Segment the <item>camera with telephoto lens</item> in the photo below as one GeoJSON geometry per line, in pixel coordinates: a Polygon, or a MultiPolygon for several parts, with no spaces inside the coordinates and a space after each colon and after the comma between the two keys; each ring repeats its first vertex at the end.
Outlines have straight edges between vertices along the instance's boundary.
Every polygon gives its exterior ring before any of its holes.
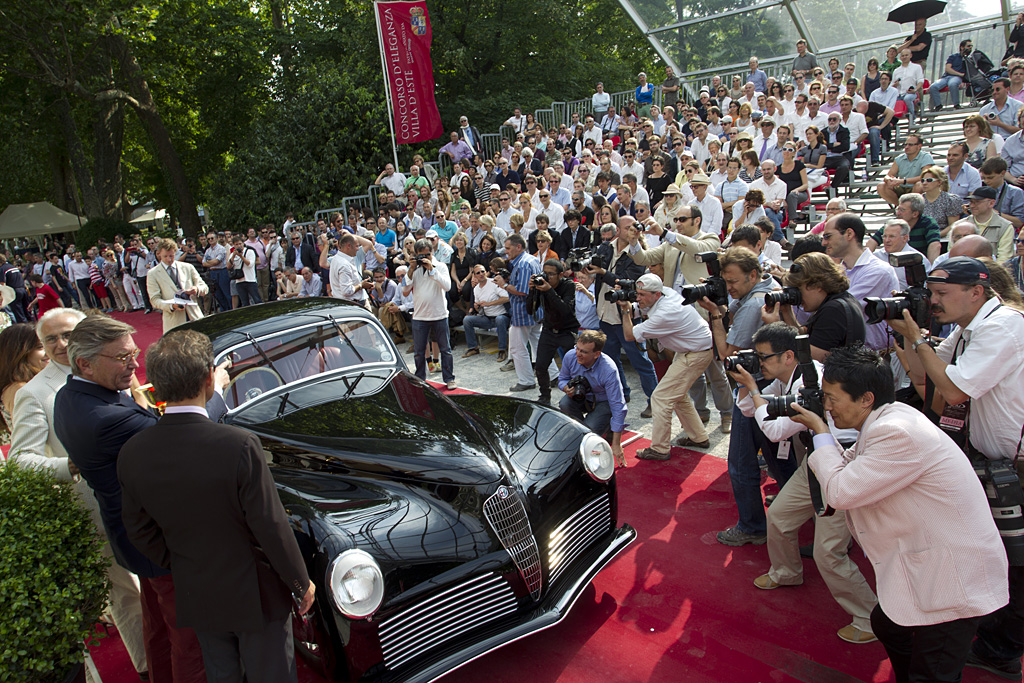
{"type": "Polygon", "coordinates": [[[798,306],[802,303],[801,293],[798,287],[786,287],[783,290],[766,294],[764,298],[764,304],[767,309],[771,310],[777,305],[783,305],[798,306]]]}
{"type": "Polygon", "coordinates": [[[797,347],[797,359],[799,363],[799,371],[803,379],[803,385],[797,393],[780,396],[763,396],[768,403],[767,408],[767,419],[775,419],[781,417],[793,417],[799,414],[792,408],[791,403],[796,403],[805,409],[818,415],[824,419],[823,394],[819,386],[817,370],[811,358],[810,339],[808,335],[801,335],[796,337],[797,347]]]}
{"type": "Polygon", "coordinates": [[[614,303],[622,301],[637,302],[637,294],[635,288],[635,281],[626,279],[617,280],[616,284],[622,289],[616,290],[612,290],[605,293],[605,300],[614,303]]]}
{"type": "Polygon", "coordinates": [[[573,390],[572,399],[578,402],[583,403],[586,399],[586,395],[592,392],[592,388],[587,378],[582,375],[578,375],[568,381],[565,388],[573,390]]]}
{"type": "Polygon", "coordinates": [[[726,358],[723,362],[725,371],[733,373],[738,372],[738,366],[742,366],[746,371],[752,375],[757,375],[760,371],[759,358],[755,350],[740,350],[736,355],[726,358]]]}
{"type": "Polygon", "coordinates": [[[681,291],[684,305],[693,304],[706,297],[716,305],[728,305],[728,293],[725,281],[721,276],[721,268],[718,261],[718,254],[714,252],[703,252],[695,255],[695,261],[706,264],[710,276],[701,284],[684,286],[681,291]]]}
{"type": "Polygon", "coordinates": [[[931,316],[930,292],[925,285],[927,275],[921,254],[915,253],[889,254],[889,263],[895,268],[904,267],[908,285],[906,289],[892,297],[866,297],[864,309],[867,323],[872,324],[887,320],[902,320],[904,310],[909,310],[916,324],[923,329],[928,329],[931,316]]]}
{"type": "Polygon", "coordinates": [[[566,268],[574,272],[582,272],[592,265],[596,268],[606,268],[605,258],[601,255],[592,253],[591,249],[584,247],[572,249],[566,263],[566,268]]]}
{"type": "Polygon", "coordinates": [[[1010,566],[1024,566],[1024,497],[1019,478],[1011,461],[1005,460],[991,460],[983,456],[979,459],[974,459],[972,464],[985,490],[993,517],[1005,548],[1010,566]]]}

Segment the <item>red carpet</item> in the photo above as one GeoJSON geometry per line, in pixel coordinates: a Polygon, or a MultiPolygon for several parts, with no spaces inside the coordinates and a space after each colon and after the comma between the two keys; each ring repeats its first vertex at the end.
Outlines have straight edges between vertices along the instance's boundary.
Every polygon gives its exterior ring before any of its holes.
{"type": "MultiPolygon", "coordinates": [[[[893,679],[881,644],[853,645],[840,640],[834,632],[851,621],[830,596],[811,559],[805,561],[805,585],[762,592],[751,581],[769,568],[765,546],[732,548],[717,543],[714,533],[735,523],[735,510],[724,460],[675,448],[671,462],[636,461],[635,451],[650,444],[640,438],[625,448],[629,468],[619,471],[619,519],[636,527],[639,539],[599,575],[562,624],[501,649],[444,678],[452,683],[474,683],[479,680],[583,683],[598,680],[605,683],[726,681],[731,682],[881,683],[893,679]]],[[[124,648],[116,636],[104,639],[93,655],[105,683],[135,682],[124,648]]],[[[125,315],[139,331],[135,341],[142,349],[160,333],[159,316],[125,315]]],[[[966,669],[965,682],[993,680],[987,673],[966,669]]],[[[855,547],[854,555],[871,583],[874,577],[862,552],[855,547]]],[[[300,681],[315,682],[317,678],[300,667],[300,681]]],[[[810,539],[809,527],[804,528],[805,543],[810,539]]]]}

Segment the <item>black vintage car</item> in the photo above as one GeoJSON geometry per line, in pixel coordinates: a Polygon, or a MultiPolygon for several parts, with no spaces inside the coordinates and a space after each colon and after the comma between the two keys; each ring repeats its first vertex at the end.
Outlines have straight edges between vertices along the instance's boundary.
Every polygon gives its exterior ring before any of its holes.
{"type": "Polygon", "coordinates": [[[598,571],[636,537],[630,525],[618,526],[613,456],[605,440],[560,413],[532,402],[488,395],[447,396],[411,374],[384,328],[367,310],[332,299],[300,299],[238,309],[187,325],[210,336],[219,362],[230,357],[232,383],[224,394],[229,408],[225,421],[258,434],[317,589],[314,609],[293,621],[297,650],[329,679],[356,681],[430,681],[502,645],[560,622],[598,571]]]}

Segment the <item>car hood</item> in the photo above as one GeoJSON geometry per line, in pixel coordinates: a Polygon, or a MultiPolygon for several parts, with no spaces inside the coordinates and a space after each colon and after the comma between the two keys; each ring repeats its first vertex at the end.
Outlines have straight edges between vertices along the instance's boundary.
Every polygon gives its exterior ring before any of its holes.
{"type": "Polygon", "coordinates": [[[389,369],[372,369],[323,377],[300,386],[266,395],[232,413],[226,421],[330,461],[324,464],[330,469],[365,472],[373,475],[417,480],[423,483],[442,483],[473,485],[493,483],[508,475],[510,468],[497,442],[493,441],[454,402],[409,372],[389,369]]]}

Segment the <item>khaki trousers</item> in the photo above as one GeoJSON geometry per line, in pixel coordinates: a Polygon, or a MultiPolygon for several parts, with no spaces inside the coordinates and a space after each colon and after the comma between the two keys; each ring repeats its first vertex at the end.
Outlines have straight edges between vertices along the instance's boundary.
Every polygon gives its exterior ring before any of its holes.
{"type": "Polygon", "coordinates": [[[702,375],[713,359],[713,353],[710,349],[705,351],[693,351],[685,353],[676,352],[672,362],[651,396],[652,422],[652,448],[661,453],[669,453],[671,445],[672,416],[674,411],[687,435],[695,441],[707,441],[708,434],[689,397],[689,389],[697,379],[702,375]]]}
{"type": "Polygon", "coordinates": [[[781,585],[797,585],[802,583],[803,564],[799,551],[798,531],[808,519],[815,518],[814,559],[820,573],[836,602],[852,617],[854,626],[863,631],[871,632],[870,614],[877,602],[877,598],[857,566],[849,557],[848,548],[851,536],[844,511],[838,510],[831,517],[816,517],[810,498],[806,458],[797,469],[767,510],[767,546],[771,563],[769,578],[781,585]]]}
{"type": "Polygon", "coordinates": [[[407,323],[401,313],[391,309],[386,310],[382,307],[375,307],[374,312],[376,316],[388,331],[394,332],[397,336],[404,337],[408,327],[407,323]]]}

